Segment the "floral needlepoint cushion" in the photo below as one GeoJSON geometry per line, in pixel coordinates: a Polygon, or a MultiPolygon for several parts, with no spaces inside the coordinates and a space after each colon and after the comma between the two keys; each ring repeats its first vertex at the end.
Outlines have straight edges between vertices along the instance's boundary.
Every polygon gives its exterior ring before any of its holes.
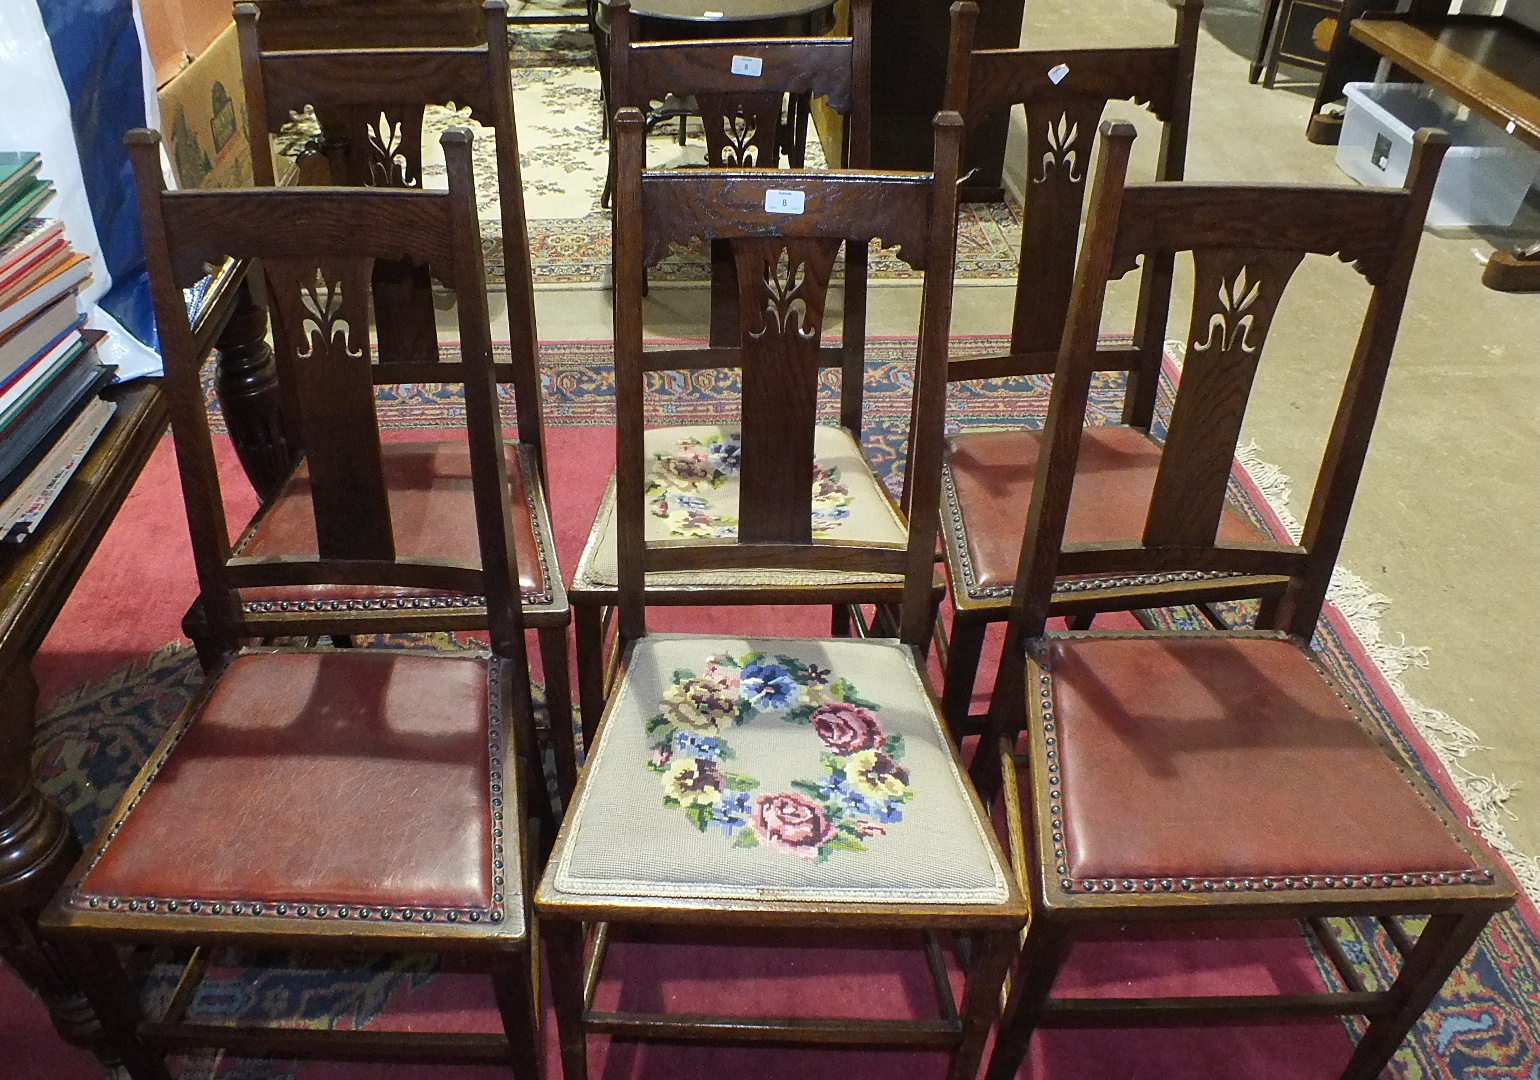
{"type": "MultiPolygon", "coordinates": [[[[647,464],[645,534],[649,541],[676,539],[729,539],[737,536],[741,458],[740,434],[732,428],[703,425],[650,429],[645,434],[647,464]]],[[[834,426],[815,428],[812,518],[813,538],[903,546],[907,537],[906,526],[850,433],[834,426]]],[[[576,573],[577,581],[611,587],[617,582],[613,487],[600,507],[595,527],[576,573]]],[[[817,583],[845,575],[800,571],[726,571],[655,574],[650,578],[728,584],[774,580],[778,576],[817,583]]],[[[865,574],[858,579],[885,582],[898,580],[895,575],[865,574]]]]}
{"type": "Polygon", "coordinates": [[[1004,877],[907,649],[887,641],[728,639],[658,635],[640,641],[595,747],[556,873],[556,887],[573,893],[714,898],[994,903],[1006,898],[1004,877]]]}

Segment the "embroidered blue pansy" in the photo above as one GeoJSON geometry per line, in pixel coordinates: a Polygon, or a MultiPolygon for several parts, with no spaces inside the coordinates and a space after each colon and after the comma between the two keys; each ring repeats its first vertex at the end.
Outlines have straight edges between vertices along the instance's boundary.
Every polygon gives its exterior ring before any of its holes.
{"type": "Polygon", "coordinates": [[[720,760],[731,753],[721,738],[710,736],[704,736],[687,731],[675,730],[669,748],[671,755],[709,760],[720,760]]]}
{"type": "Polygon", "coordinates": [[[749,792],[729,792],[717,803],[711,807],[708,826],[719,830],[730,837],[740,828],[748,824],[754,805],[754,796],[749,792]]]}
{"type": "Polygon", "coordinates": [[[862,698],[846,678],[831,679],[832,672],[788,656],[753,653],[740,657],[712,656],[701,674],[679,669],[663,696],[662,711],[646,723],[652,741],[646,767],[660,775],[665,807],[679,809],[699,832],[721,831],[740,849],[765,845],[777,852],[820,862],[836,851],[867,851],[866,840],[887,833],[887,826],[903,821],[903,806],[914,798],[901,735],[885,733],[876,717],[877,705],[862,698]],[[774,711],[782,722],[806,726],[822,747],[820,759],[828,774],[815,781],[793,780],[788,791],[759,793],[760,782],[751,776],[727,771],[725,763],[735,758],[725,734],[774,711]]]}
{"type": "Polygon", "coordinates": [[[800,689],[786,668],[776,664],[756,663],[743,668],[740,678],[740,697],[760,710],[783,709],[792,703],[800,689]]]}
{"type": "Polygon", "coordinates": [[[725,474],[735,473],[739,468],[741,463],[741,445],[735,441],[722,440],[709,443],[707,449],[712,466],[725,474]]]}

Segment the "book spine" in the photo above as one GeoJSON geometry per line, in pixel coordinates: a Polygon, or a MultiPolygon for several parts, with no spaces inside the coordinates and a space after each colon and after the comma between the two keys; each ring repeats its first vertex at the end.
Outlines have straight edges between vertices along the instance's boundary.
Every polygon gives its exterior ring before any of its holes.
{"type": "Polygon", "coordinates": [[[0,507],[0,542],[19,543],[27,538],[46,514],[96,442],[116,411],[116,403],[97,398],[81,415],[60,440],[55,453],[39,465],[31,479],[0,507]]]}

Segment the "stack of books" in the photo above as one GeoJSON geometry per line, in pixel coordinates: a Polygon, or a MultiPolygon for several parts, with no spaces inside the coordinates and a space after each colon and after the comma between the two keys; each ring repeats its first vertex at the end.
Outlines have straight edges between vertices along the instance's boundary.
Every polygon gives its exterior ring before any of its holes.
{"type": "Polygon", "coordinates": [[[20,543],[29,536],[110,420],[116,406],[98,395],[111,381],[115,369],[100,363],[93,345],[100,335],[84,330],[78,292],[91,275],[87,258],[72,249],[59,220],[33,216],[55,195],[52,182],[38,178],[41,161],[36,153],[0,152],[0,543],[20,543]]]}

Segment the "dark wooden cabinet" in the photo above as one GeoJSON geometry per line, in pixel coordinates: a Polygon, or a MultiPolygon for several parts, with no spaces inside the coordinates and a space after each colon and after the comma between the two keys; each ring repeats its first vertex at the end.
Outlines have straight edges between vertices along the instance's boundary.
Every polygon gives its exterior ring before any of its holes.
{"type": "MultiPolygon", "coordinates": [[[[876,0],[873,24],[873,123],[872,166],[878,168],[930,170],[933,145],[931,121],[943,100],[948,47],[950,0],[876,0]]],[[[963,171],[977,170],[963,187],[963,198],[972,200],[1000,198],[1003,155],[1010,116],[1004,114],[969,133],[963,171]]],[[[975,47],[988,48],[1015,48],[1019,43],[1024,0],[979,0],[980,14],[975,47]]]]}

